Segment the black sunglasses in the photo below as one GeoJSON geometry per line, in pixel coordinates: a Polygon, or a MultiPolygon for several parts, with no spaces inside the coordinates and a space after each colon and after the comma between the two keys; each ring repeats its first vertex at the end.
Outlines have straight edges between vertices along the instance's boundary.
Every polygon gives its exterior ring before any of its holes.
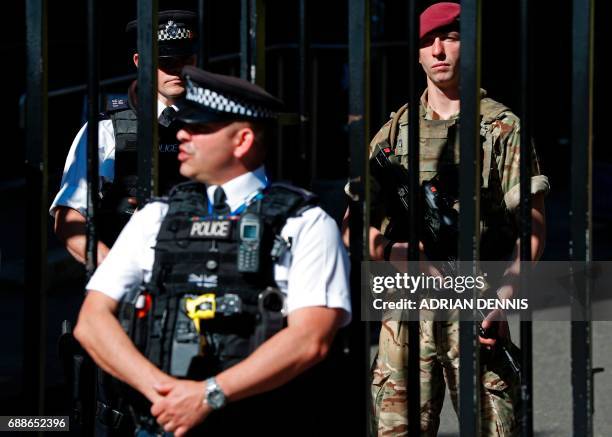
{"type": "Polygon", "coordinates": [[[178,68],[190,63],[193,58],[193,55],[187,55],[183,56],[161,57],[158,60],[158,67],[163,70],[172,69],[178,68]]]}

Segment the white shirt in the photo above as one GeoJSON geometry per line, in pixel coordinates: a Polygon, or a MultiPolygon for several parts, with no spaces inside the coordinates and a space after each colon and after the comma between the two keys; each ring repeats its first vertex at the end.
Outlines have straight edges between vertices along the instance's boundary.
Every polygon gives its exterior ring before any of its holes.
{"type": "MultiPolygon", "coordinates": [[[[55,207],[60,206],[66,206],[79,211],[82,215],[86,215],[87,203],[87,122],[80,130],[73,141],[67,156],[59,191],[56,196],[49,210],[51,216],[55,216],[55,207]]],[[[106,182],[112,182],[114,177],[115,141],[113,125],[111,119],[99,120],[98,127],[99,138],[98,139],[100,188],[106,182]]],[[[162,102],[158,100],[157,114],[158,118],[166,107],[162,102]]],[[[172,107],[177,110],[176,106],[172,107]]]]}
{"type": "MultiPolygon", "coordinates": [[[[349,277],[349,261],[335,221],[318,206],[304,212],[301,216],[289,218],[280,233],[284,239],[292,238],[291,248],[274,266],[274,278],[278,287],[286,295],[285,308],[288,313],[299,308],[314,306],[323,306],[345,310],[343,325],[349,324],[351,316],[349,277]]],[[[154,260],[154,247],[161,224],[169,206],[162,202],[151,202],[134,215],[123,230],[106,258],[87,285],[87,290],[97,290],[119,301],[125,294],[143,282],[149,281],[154,260]]],[[[232,210],[237,209],[252,195],[267,184],[264,168],[260,167],[256,171],[244,174],[222,185],[227,197],[227,202],[232,210]]],[[[206,190],[211,203],[216,186],[209,186],[206,190]]]]}

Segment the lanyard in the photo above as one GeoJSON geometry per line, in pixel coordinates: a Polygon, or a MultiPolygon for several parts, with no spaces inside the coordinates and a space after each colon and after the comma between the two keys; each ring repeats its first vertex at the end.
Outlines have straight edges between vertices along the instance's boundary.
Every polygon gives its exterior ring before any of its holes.
{"type": "MultiPolygon", "coordinates": [[[[262,188],[258,189],[247,196],[245,202],[239,206],[233,211],[228,214],[228,217],[238,216],[242,213],[253,203],[263,198],[264,194],[262,193],[268,188],[269,184],[267,184],[262,188]]],[[[208,200],[208,215],[211,216],[213,215],[213,203],[208,200]]]]}

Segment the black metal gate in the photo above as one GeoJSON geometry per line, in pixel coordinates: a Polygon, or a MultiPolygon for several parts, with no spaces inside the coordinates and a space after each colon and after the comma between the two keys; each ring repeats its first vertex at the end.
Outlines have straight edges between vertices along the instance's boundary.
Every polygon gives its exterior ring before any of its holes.
{"type": "MultiPolygon", "coordinates": [[[[297,128],[296,167],[300,167],[298,180],[315,186],[326,145],[320,144],[318,108],[322,99],[318,87],[321,72],[320,55],[324,50],[348,56],[348,122],[349,164],[343,177],[347,177],[356,196],[350,203],[352,278],[354,314],[360,314],[360,263],[368,257],[367,230],[369,226],[367,146],[370,134],[371,0],[352,0],[347,3],[347,44],[318,44],[310,41],[310,30],[317,20],[312,2],[297,0],[298,19],[297,44],[266,46],[266,24],[270,19],[270,0],[240,0],[240,52],[213,56],[209,49],[210,2],[199,0],[200,40],[199,65],[232,72],[259,84],[266,85],[266,66],[274,59],[277,93],[281,99],[286,91],[288,52],[297,52],[298,97],[295,112],[282,115],[273,162],[277,177],[288,177],[287,152],[281,145],[291,134],[286,131],[297,128]]],[[[26,0],[27,50],[27,84],[25,122],[28,213],[25,304],[29,315],[25,327],[24,381],[25,398],[31,400],[27,414],[43,414],[45,378],[46,250],[48,171],[47,99],[64,93],[83,92],[83,87],[51,93],[47,89],[47,8],[55,6],[44,0],[26,0]]],[[[592,260],[592,201],[593,38],[594,0],[573,0],[571,151],[571,232],[570,253],[572,260],[592,260]]],[[[481,40],[481,0],[463,0],[461,18],[462,61],[461,66],[461,162],[474,164],[461,166],[460,200],[461,204],[459,254],[462,260],[478,260],[480,176],[479,107],[481,40]]],[[[151,30],[157,18],[158,0],[138,0],[138,44],[141,62],[138,72],[140,110],[139,117],[148,129],[139,129],[139,201],[147,200],[156,190],[157,136],[155,118],[156,92],[156,41],[151,30]]],[[[532,3],[520,0],[520,53],[521,185],[521,260],[531,259],[531,223],[529,147],[534,117],[531,53],[532,3]]],[[[593,435],[593,381],[590,322],[572,322],[573,436],[580,437],[593,435]]],[[[460,408],[459,418],[461,436],[479,436],[479,348],[476,324],[464,321],[461,325],[460,408]]],[[[349,352],[355,366],[363,396],[360,412],[366,432],[370,410],[370,325],[355,318],[350,333],[349,352]]],[[[100,87],[98,51],[99,26],[96,21],[96,0],[88,0],[88,125],[96,127],[100,87]]],[[[410,39],[387,45],[406,48],[408,70],[404,74],[408,87],[408,104],[418,107],[418,14],[424,5],[417,1],[409,1],[406,18],[410,39]]],[[[521,322],[523,365],[521,427],[523,436],[533,436],[532,322],[521,322]]],[[[96,265],[96,202],[98,189],[97,128],[89,129],[88,272],[92,274],[96,265]]],[[[572,308],[586,321],[590,307],[589,283],[581,283],[583,299],[572,308]]],[[[419,412],[411,410],[409,436],[419,435],[419,412]]],[[[410,129],[410,156],[418,156],[418,129],[410,129]]],[[[418,159],[412,159],[412,193],[418,192],[418,159]]],[[[418,344],[418,322],[411,322],[411,345],[418,344]]],[[[416,383],[408,395],[413,402],[418,403],[420,387],[416,383]]],[[[383,54],[381,86],[386,86],[387,57],[383,54]]],[[[418,372],[418,355],[413,353],[410,365],[413,372],[418,372]]],[[[411,111],[410,126],[418,126],[418,111],[411,111]]],[[[410,241],[416,242],[417,234],[413,226],[410,241]]],[[[417,259],[419,253],[413,250],[409,259],[417,259]]],[[[386,107],[386,97],[381,93],[382,107],[386,107]]],[[[374,49],[385,49],[379,43],[374,49]]],[[[415,196],[412,205],[417,208],[415,196]]]]}

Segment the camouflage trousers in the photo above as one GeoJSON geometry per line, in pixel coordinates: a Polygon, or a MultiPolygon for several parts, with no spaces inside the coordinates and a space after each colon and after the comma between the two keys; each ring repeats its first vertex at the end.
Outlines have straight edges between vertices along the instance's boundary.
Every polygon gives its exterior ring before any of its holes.
{"type": "MultiPolygon", "coordinates": [[[[408,422],[407,387],[413,379],[407,374],[408,356],[408,323],[389,320],[385,320],[382,324],[378,355],[374,363],[372,379],[373,435],[384,436],[407,436],[408,422]]],[[[436,436],[439,428],[441,412],[445,394],[445,386],[448,386],[455,411],[458,412],[459,356],[459,322],[427,321],[420,321],[420,404],[421,436],[436,436]]],[[[518,424],[514,414],[518,407],[519,393],[519,380],[507,370],[501,357],[488,356],[481,350],[482,377],[481,398],[481,433],[483,437],[494,436],[504,437],[517,435],[518,424]]]]}

